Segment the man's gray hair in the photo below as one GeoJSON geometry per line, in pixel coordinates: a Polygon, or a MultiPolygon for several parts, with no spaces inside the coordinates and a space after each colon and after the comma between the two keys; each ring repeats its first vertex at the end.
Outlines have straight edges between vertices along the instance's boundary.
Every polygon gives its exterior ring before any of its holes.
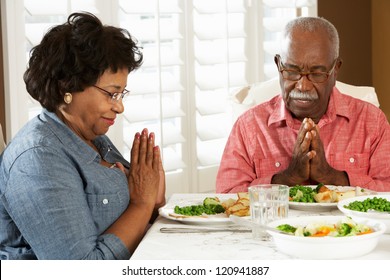
{"type": "Polygon", "coordinates": [[[284,39],[290,37],[290,35],[294,30],[298,29],[302,31],[314,32],[320,30],[325,30],[329,36],[329,40],[332,42],[334,54],[337,59],[339,55],[339,37],[338,32],[334,25],[330,22],[324,18],[320,17],[300,17],[292,20],[288,22],[284,30],[283,37],[284,39]]]}

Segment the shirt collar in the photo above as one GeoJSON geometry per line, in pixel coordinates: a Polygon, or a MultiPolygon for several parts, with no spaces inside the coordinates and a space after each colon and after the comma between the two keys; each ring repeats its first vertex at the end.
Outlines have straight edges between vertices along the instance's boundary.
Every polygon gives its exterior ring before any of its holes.
{"type": "MultiPolygon", "coordinates": [[[[328,107],[326,112],[320,120],[318,126],[321,127],[335,120],[337,116],[341,116],[350,119],[351,113],[349,108],[342,95],[336,87],[334,86],[329,100],[328,107]]],[[[287,110],[281,94],[280,94],[274,99],[274,109],[270,116],[268,123],[268,126],[285,123],[288,126],[294,129],[299,129],[301,122],[296,119],[292,117],[291,113],[287,110]]]]}
{"type": "MultiPolygon", "coordinates": [[[[66,125],[56,114],[45,109],[44,108],[39,117],[42,121],[46,122],[49,127],[54,134],[57,135],[58,139],[62,142],[64,146],[78,154],[88,162],[97,161],[95,162],[100,162],[101,158],[99,154],[89,146],[66,125]]],[[[109,144],[104,138],[99,136],[94,141],[94,142],[101,152],[110,149],[109,144]]]]}

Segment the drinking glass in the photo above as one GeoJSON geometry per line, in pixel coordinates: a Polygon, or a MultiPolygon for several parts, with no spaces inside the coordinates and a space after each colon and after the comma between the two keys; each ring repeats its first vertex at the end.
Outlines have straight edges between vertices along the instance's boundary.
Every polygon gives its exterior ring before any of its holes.
{"type": "MultiPolygon", "coordinates": [[[[275,184],[261,184],[250,186],[248,189],[250,201],[251,218],[253,222],[260,225],[264,225],[272,221],[279,219],[288,217],[289,187],[285,185],[275,184]]],[[[253,227],[252,233],[254,238],[259,238],[263,240],[268,240],[269,236],[267,232],[263,229],[259,227],[253,227]]]]}

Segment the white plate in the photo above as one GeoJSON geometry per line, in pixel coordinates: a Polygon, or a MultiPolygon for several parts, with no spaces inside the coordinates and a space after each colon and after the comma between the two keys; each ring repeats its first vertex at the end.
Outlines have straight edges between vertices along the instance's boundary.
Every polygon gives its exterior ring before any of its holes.
{"type": "Polygon", "coordinates": [[[171,201],[163,207],[159,209],[159,214],[167,219],[176,221],[188,224],[207,225],[211,224],[216,225],[223,225],[232,223],[226,214],[223,213],[214,215],[192,216],[184,216],[174,213],[174,208],[176,205],[180,207],[194,205],[201,205],[205,197],[218,197],[221,202],[230,198],[238,199],[237,194],[196,194],[193,198],[185,199],[178,201],[171,201]]]}
{"type": "MultiPolygon", "coordinates": [[[[306,237],[282,234],[271,231],[267,232],[272,236],[278,250],[288,255],[303,259],[346,259],[358,257],[366,254],[372,251],[377,245],[380,237],[385,231],[386,227],[384,223],[370,220],[370,221],[361,222],[376,230],[373,233],[355,236],[335,237],[306,237]]],[[[289,224],[293,226],[305,226],[310,223],[316,222],[321,223],[335,223],[341,220],[343,216],[306,216],[302,217],[295,217],[274,221],[268,224],[270,227],[276,227],[281,224],[289,224]]]]}
{"type": "Polygon", "coordinates": [[[331,210],[337,208],[337,203],[313,203],[295,202],[289,202],[289,208],[292,209],[306,211],[318,211],[318,212],[331,210]]]}
{"type": "MultiPolygon", "coordinates": [[[[306,211],[318,211],[318,212],[322,211],[326,211],[334,209],[337,209],[337,202],[325,203],[320,203],[314,202],[316,203],[294,202],[290,201],[289,204],[289,208],[292,209],[306,211]]],[[[355,189],[357,193],[357,196],[362,196],[364,192],[368,194],[372,193],[370,192],[372,191],[364,190],[360,187],[342,186],[338,186],[326,185],[330,190],[347,191],[355,189]]],[[[304,186],[306,187],[310,187],[314,189],[318,186],[315,185],[304,186]]]]}
{"type": "Polygon", "coordinates": [[[345,208],[344,206],[349,204],[354,201],[363,201],[368,198],[378,197],[388,199],[386,200],[390,201],[390,194],[376,194],[378,195],[373,195],[356,197],[343,200],[338,203],[337,207],[338,207],[340,211],[358,221],[365,221],[369,220],[373,221],[382,222],[386,225],[387,229],[386,228],[386,233],[390,233],[390,214],[388,213],[370,213],[357,211],[345,208]]]}

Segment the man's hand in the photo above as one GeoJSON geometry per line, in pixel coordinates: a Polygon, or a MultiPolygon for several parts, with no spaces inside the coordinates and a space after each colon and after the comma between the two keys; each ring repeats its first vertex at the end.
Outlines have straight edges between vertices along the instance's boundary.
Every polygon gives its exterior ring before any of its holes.
{"type": "Polygon", "coordinates": [[[311,143],[313,136],[312,131],[315,126],[314,122],[310,119],[305,118],[302,123],[301,127],[298,133],[297,140],[294,147],[292,158],[292,160],[288,168],[292,172],[294,180],[306,181],[310,176],[310,160],[316,155],[311,150],[311,143]]]}
{"type": "Polygon", "coordinates": [[[311,159],[310,164],[310,179],[316,182],[321,183],[337,185],[345,185],[343,186],[349,185],[349,180],[347,175],[345,172],[337,170],[331,167],[327,161],[325,156],[324,147],[320,137],[319,129],[316,125],[312,130],[311,151],[315,152],[315,156],[311,159]]]}
{"type": "Polygon", "coordinates": [[[311,143],[313,138],[313,134],[315,134],[315,124],[311,119],[305,118],[303,121],[298,134],[296,143],[295,143],[293,152],[292,159],[287,169],[282,172],[275,175],[272,179],[272,183],[282,183],[290,185],[295,185],[308,180],[310,177],[310,160],[314,158],[317,152],[311,150],[311,143]]]}
{"type": "Polygon", "coordinates": [[[283,183],[291,186],[310,181],[314,183],[322,183],[336,185],[349,185],[349,180],[346,173],[335,169],[330,166],[327,161],[325,155],[324,147],[319,134],[319,128],[315,125],[314,121],[309,118],[305,118],[298,133],[297,140],[295,144],[291,161],[287,169],[273,176],[271,183],[283,183]]]}
{"type": "Polygon", "coordinates": [[[331,173],[332,169],[333,169],[328,163],[325,157],[324,147],[319,134],[319,130],[317,126],[316,125],[314,129],[313,129],[311,145],[311,150],[315,151],[316,155],[311,161],[310,166],[310,178],[315,181],[318,182],[323,182],[327,175],[327,174],[331,173]]]}

